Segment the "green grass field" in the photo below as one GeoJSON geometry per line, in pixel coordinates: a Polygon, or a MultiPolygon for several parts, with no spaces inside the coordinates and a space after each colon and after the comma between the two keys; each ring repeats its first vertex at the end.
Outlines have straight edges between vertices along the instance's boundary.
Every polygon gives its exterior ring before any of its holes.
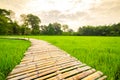
{"type": "Polygon", "coordinates": [[[82,36],[84,37],[80,36],[39,36],[41,37],[37,36],[28,36],[33,38],[45,40],[59,47],[67,52],[71,55],[75,57],[81,61],[81,62],[85,63],[90,66],[95,68],[96,69],[101,71],[106,75],[108,76],[108,80],[119,80],[120,78],[120,37],[96,37],[82,36]]]}
{"type": "Polygon", "coordinates": [[[20,63],[20,61],[23,56],[23,54],[30,45],[30,42],[28,41],[20,40],[6,39],[0,39],[0,80],[5,80],[5,79],[8,74],[15,66],[16,65],[19,63],[20,63]]]}
{"type": "MultiPolygon", "coordinates": [[[[82,62],[85,63],[90,66],[96,69],[102,71],[106,76],[107,74],[108,78],[107,80],[120,80],[120,37],[104,37],[80,36],[23,36],[26,37],[40,39],[47,41],[55,45],[69,53],[71,55],[75,57],[82,62]]],[[[8,40],[0,39],[0,75],[2,76],[6,76],[16,64],[18,64],[23,55],[23,53],[29,45],[30,44],[26,41],[16,40],[12,40],[6,39],[8,40]],[[19,44],[19,47],[15,47],[18,46],[19,44]],[[8,66],[10,67],[5,67],[8,66]],[[19,54],[18,52],[19,50],[19,54]]],[[[18,35],[17,37],[19,37],[18,35]]]]}

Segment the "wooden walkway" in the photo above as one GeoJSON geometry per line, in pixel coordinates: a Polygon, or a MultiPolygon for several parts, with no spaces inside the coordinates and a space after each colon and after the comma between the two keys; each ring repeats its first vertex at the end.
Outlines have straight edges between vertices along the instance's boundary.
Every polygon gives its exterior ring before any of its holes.
{"type": "Polygon", "coordinates": [[[89,66],[85,65],[87,64],[82,63],[73,57],[70,56],[70,55],[56,47],[46,42],[41,40],[31,39],[30,38],[31,46],[28,50],[27,50],[23,59],[22,59],[20,64],[15,67],[9,75],[8,74],[7,80],[102,80],[106,79],[106,75],[105,77],[102,72],[98,71],[97,71],[89,66]]]}

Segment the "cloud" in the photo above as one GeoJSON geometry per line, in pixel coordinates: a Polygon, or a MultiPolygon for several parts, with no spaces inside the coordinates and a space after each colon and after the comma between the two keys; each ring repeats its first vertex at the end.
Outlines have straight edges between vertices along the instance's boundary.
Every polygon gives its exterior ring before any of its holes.
{"type": "Polygon", "coordinates": [[[31,0],[0,0],[0,3],[1,7],[0,5],[1,8],[14,9],[16,10],[24,8],[25,4],[29,1],[31,0]]]}
{"type": "Polygon", "coordinates": [[[63,24],[68,24],[71,28],[76,29],[80,26],[83,25],[99,25],[110,24],[118,22],[120,22],[120,16],[119,18],[120,10],[120,0],[0,0],[0,8],[10,9],[14,11],[18,15],[24,13],[29,14],[27,13],[31,13],[39,16],[42,22],[42,24],[46,24],[55,22],[59,22],[63,24]]]}
{"type": "MultiPolygon", "coordinates": [[[[84,12],[79,12],[79,11],[75,13],[64,13],[60,11],[56,10],[52,10],[50,11],[37,12],[39,13],[36,15],[40,16],[40,17],[42,21],[42,23],[47,23],[47,24],[51,22],[51,23],[55,22],[59,22],[64,24],[67,23],[71,22],[71,23],[75,22],[76,23],[80,20],[85,18],[83,17],[87,17],[88,15],[88,13],[84,12]]],[[[69,25],[69,24],[68,23],[68,25],[69,25]]]]}
{"type": "Polygon", "coordinates": [[[103,1],[102,1],[100,5],[94,6],[93,7],[89,9],[89,14],[91,14],[91,16],[92,20],[90,21],[91,20],[87,21],[85,21],[89,24],[94,25],[98,25],[111,24],[115,23],[120,22],[120,16],[119,18],[120,11],[120,7],[119,3],[120,5],[120,0],[105,0],[103,1]]]}

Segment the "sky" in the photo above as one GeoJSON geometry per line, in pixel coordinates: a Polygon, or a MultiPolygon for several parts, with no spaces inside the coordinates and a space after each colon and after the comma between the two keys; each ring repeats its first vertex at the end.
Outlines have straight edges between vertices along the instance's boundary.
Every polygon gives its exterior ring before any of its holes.
{"type": "Polygon", "coordinates": [[[38,16],[41,20],[41,25],[49,25],[47,24],[57,22],[63,24],[68,24],[70,28],[74,29],[72,30],[77,30],[80,26],[91,25],[95,25],[93,26],[100,25],[107,25],[116,23],[120,22],[120,0],[0,0],[0,8],[1,8],[9,10],[13,10],[16,14],[17,19],[19,15],[22,14],[27,14],[31,13],[38,16]]]}

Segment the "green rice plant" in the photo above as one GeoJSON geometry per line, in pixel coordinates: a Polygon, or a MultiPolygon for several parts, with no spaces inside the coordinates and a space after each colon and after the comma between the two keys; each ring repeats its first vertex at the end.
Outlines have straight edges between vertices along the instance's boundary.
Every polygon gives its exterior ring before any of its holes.
{"type": "Polygon", "coordinates": [[[45,40],[54,45],[55,45],[69,53],[70,55],[75,57],[82,62],[85,63],[90,66],[96,69],[101,71],[106,75],[108,76],[108,80],[120,80],[120,37],[97,37],[93,36],[95,37],[89,36],[28,36],[29,38],[33,38],[45,40]]]}
{"type": "MultiPolygon", "coordinates": [[[[120,44],[119,46],[120,42],[120,37],[102,37],[98,36],[100,37],[94,36],[95,37],[89,36],[18,36],[16,37],[21,37],[34,38],[44,40],[64,50],[70,54],[70,55],[75,57],[82,62],[85,63],[90,66],[96,69],[101,71],[106,75],[108,76],[107,80],[120,80],[120,44]]],[[[7,77],[2,73],[0,71],[0,76],[5,77],[7,77]]]]}
{"type": "Polygon", "coordinates": [[[6,39],[0,38],[0,80],[5,80],[5,79],[7,76],[16,65],[20,63],[20,62],[23,57],[24,53],[30,45],[30,42],[28,41],[23,40],[19,40],[15,39],[17,40],[13,39],[15,40],[11,39],[6,39]]]}

